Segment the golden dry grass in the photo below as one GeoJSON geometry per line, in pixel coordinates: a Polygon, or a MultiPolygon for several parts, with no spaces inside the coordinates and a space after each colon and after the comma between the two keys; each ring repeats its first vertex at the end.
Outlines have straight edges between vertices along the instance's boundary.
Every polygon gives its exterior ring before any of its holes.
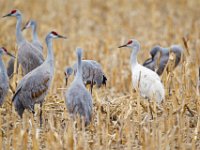
{"type": "MultiPolygon", "coordinates": [[[[1,114],[0,125],[0,148],[5,149],[115,149],[200,149],[200,103],[199,90],[197,86],[198,68],[200,64],[200,33],[199,29],[200,25],[200,1],[196,0],[171,0],[167,1],[153,0],[143,0],[139,1],[133,0],[115,0],[111,1],[93,0],[37,0],[30,0],[26,1],[16,0],[5,0],[0,4],[1,16],[7,13],[14,8],[22,11],[24,24],[29,18],[37,20],[39,36],[43,43],[45,35],[51,30],[55,30],[59,33],[67,36],[68,40],[54,40],[55,66],[55,71],[54,82],[43,107],[44,113],[44,123],[42,128],[39,127],[39,118],[37,114],[34,118],[29,112],[25,111],[23,120],[19,119],[11,103],[12,93],[9,93],[3,106],[0,110],[1,114]],[[150,119],[149,114],[148,103],[138,96],[138,94],[132,91],[130,66],[129,62],[130,50],[116,48],[130,38],[135,38],[140,41],[142,49],[139,54],[138,61],[142,64],[145,59],[149,57],[149,49],[158,43],[164,47],[177,43],[183,45],[182,36],[188,40],[188,51],[185,50],[185,56],[181,65],[173,72],[168,75],[164,74],[162,78],[166,91],[166,100],[158,109],[154,103],[151,104],[155,112],[153,121],[150,119]],[[75,49],[78,45],[84,49],[84,59],[95,59],[101,63],[108,78],[108,84],[106,88],[94,90],[93,99],[94,106],[93,113],[93,120],[89,127],[82,128],[78,120],[77,124],[71,121],[66,109],[63,95],[64,79],[63,71],[65,67],[74,63],[75,59],[75,49]],[[172,91],[172,95],[168,96],[168,88],[170,84],[172,91]],[[139,105],[142,102],[144,106],[139,105]]],[[[0,43],[12,52],[16,52],[15,28],[16,20],[15,18],[0,19],[0,43]]],[[[23,34],[30,40],[30,31],[26,30],[23,34]]],[[[9,60],[5,57],[5,61],[9,60]]]]}

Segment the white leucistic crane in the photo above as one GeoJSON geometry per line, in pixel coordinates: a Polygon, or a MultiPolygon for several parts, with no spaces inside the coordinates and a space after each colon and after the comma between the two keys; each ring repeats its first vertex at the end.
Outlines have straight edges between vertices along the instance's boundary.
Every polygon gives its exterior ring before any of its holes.
{"type": "Polygon", "coordinates": [[[18,63],[22,66],[22,70],[24,75],[28,73],[32,70],[41,65],[44,61],[43,55],[42,54],[36,47],[26,40],[24,38],[22,34],[21,28],[22,22],[22,15],[20,11],[18,10],[12,10],[11,12],[4,16],[2,17],[8,17],[12,16],[17,18],[16,31],[16,37],[18,48],[18,63]]]}
{"type": "Polygon", "coordinates": [[[137,55],[140,49],[140,45],[138,41],[134,39],[132,39],[128,41],[127,44],[121,46],[118,48],[127,47],[133,50],[132,51],[130,59],[132,75],[132,82],[134,89],[138,89],[141,95],[141,96],[145,97],[149,99],[155,99],[155,101],[159,104],[163,101],[165,97],[165,93],[163,84],[162,84],[159,76],[153,71],[137,63],[137,55]]]}
{"type": "Polygon", "coordinates": [[[77,115],[77,114],[84,118],[85,125],[87,125],[91,122],[92,112],[92,99],[91,95],[87,90],[83,82],[82,73],[82,54],[82,50],[81,48],[77,48],[76,52],[77,54],[77,72],[74,79],[69,88],[66,92],[65,95],[65,99],[68,111],[69,111],[70,115],[74,116],[73,117],[77,115]]]}
{"type": "MultiPolygon", "coordinates": [[[[91,60],[82,60],[82,73],[83,81],[85,85],[90,84],[91,95],[92,93],[93,85],[97,85],[98,88],[102,86],[100,85],[105,85],[106,87],[106,83],[107,79],[103,71],[101,66],[97,61],[91,60]]],[[[66,85],[67,83],[67,81],[69,77],[73,72],[74,69],[74,75],[76,75],[77,69],[77,63],[75,63],[73,67],[73,70],[71,67],[67,67],[65,71],[66,85]]]]}
{"type": "Polygon", "coordinates": [[[27,109],[33,113],[35,112],[34,109],[34,105],[38,103],[40,104],[40,122],[42,125],[42,104],[47,93],[51,85],[52,80],[54,72],[54,56],[52,46],[52,39],[57,38],[64,38],[66,37],[60,35],[53,31],[46,36],[46,42],[48,51],[47,52],[47,56],[43,64],[33,70],[24,76],[17,86],[16,92],[12,99],[16,110],[21,118],[25,109],[27,109]]]}
{"type": "Polygon", "coordinates": [[[7,72],[2,59],[2,56],[6,54],[7,55],[11,56],[12,57],[16,57],[14,56],[10,53],[3,47],[1,47],[0,50],[0,105],[1,107],[4,101],[4,99],[8,91],[9,87],[9,80],[7,74],[7,72]]]}

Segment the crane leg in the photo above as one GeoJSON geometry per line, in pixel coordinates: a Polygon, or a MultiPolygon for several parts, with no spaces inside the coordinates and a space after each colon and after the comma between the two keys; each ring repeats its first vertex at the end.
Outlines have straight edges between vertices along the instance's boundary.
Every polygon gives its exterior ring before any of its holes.
{"type": "Polygon", "coordinates": [[[42,127],[42,122],[43,124],[42,119],[42,101],[40,104],[40,127],[42,127]]]}
{"type": "Polygon", "coordinates": [[[90,89],[91,93],[92,96],[93,83],[93,79],[90,85],[90,89]]]}
{"type": "Polygon", "coordinates": [[[152,121],[153,119],[153,110],[150,104],[150,99],[148,99],[149,104],[149,108],[151,116],[152,121]]]}

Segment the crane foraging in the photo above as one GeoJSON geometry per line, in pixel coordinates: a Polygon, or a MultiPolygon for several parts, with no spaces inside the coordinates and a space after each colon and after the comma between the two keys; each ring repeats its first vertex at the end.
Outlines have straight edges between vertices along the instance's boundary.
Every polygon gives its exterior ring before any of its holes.
{"type": "MultiPolygon", "coordinates": [[[[91,60],[82,60],[82,74],[83,82],[85,85],[89,84],[90,86],[91,95],[92,93],[93,85],[97,85],[98,88],[102,86],[100,85],[105,85],[106,87],[106,83],[107,79],[103,71],[101,66],[97,61],[91,60]]],[[[74,69],[74,75],[76,75],[77,71],[77,63],[75,63],[73,67],[73,70],[71,67],[67,67],[65,71],[66,85],[68,80],[69,77],[73,72],[74,69]]]]}
{"type": "Polygon", "coordinates": [[[1,107],[4,101],[4,99],[8,91],[9,87],[9,80],[7,74],[7,72],[2,59],[2,56],[6,54],[7,55],[11,56],[12,57],[16,57],[14,56],[10,53],[3,47],[1,47],[0,50],[0,105],[1,107]]]}
{"type": "Polygon", "coordinates": [[[153,47],[151,51],[150,50],[151,58],[147,59],[143,64],[143,66],[144,66],[152,70],[157,72],[158,75],[162,75],[163,72],[166,67],[167,64],[169,59],[170,51],[174,53],[176,58],[175,57],[175,61],[174,70],[177,67],[180,62],[182,54],[183,54],[183,48],[179,45],[173,45],[169,48],[163,48],[159,46],[157,46],[153,47]],[[160,54],[160,59],[158,63],[158,67],[157,64],[157,63],[159,56],[160,54]],[[156,69],[157,67],[157,71],[156,69]]]}
{"type": "Polygon", "coordinates": [[[68,90],[65,94],[65,99],[68,111],[69,111],[70,115],[74,116],[78,114],[79,115],[84,118],[85,125],[87,125],[91,122],[92,110],[92,99],[91,95],[87,90],[83,82],[82,73],[82,54],[82,50],[81,48],[77,48],[76,50],[77,58],[77,72],[75,76],[75,78],[71,84],[68,90]]]}
{"type": "Polygon", "coordinates": [[[22,31],[29,28],[32,28],[32,43],[42,54],[43,50],[43,47],[38,37],[37,30],[37,25],[36,21],[32,20],[29,20],[26,24],[22,29],[22,31]]]}
{"type": "Polygon", "coordinates": [[[11,12],[4,16],[2,17],[9,17],[11,16],[16,17],[17,21],[16,28],[16,37],[18,48],[18,57],[17,62],[22,66],[22,70],[24,75],[28,73],[32,70],[41,65],[44,61],[44,59],[42,53],[32,44],[26,40],[24,38],[22,34],[21,28],[22,22],[22,15],[20,11],[18,10],[12,10],[11,12]]]}
{"type": "Polygon", "coordinates": [[[24,76],[17,86],[16,92],[12,99],[13,102],[16,110],[20,117],[22,118],[23,113],[25,109],[27,109],[33,113],[35,112],[34,109],[34,105],[38,103],[40,104],[40,124],[42,124],[42,104],[47,93],[51,85],[52,80],[54,72],[54,56],[52,46],[52,39],[57,38],[64,38],[66,37],[60,35],[53,31],[46,36],[47,52],[47,56],[43,64],[39,66],[24,76]]]}
{"type": "Polygon", "coordinates": [[[130,58],[131,67],[132,75],[132,82],[134,89],[138,89],[140,93],[141,96],[150,99],[155,99],[155,100],[159,105],[164,99],[165,93],[163,85],[161,82],[160,78],[156,73],[149,69],[137,63],[137,55],[140,49],[140,45],[138,41],[134,39],[131,39],[125,44],[121,46],[118,48],[127,47],[133,50],[132,51],[130,58]]]}

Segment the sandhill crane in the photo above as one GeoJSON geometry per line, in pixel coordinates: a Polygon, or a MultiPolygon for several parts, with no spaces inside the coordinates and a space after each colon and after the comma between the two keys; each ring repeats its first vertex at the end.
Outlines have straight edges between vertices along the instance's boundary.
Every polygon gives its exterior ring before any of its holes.
{"type": "Polygon", "coordinates": [[[155,98],[155,99],[158,104],[162,102],[164,99],[165,93],[163,85],[161,82],[160,77],[153,71],[137,63],[137,55],[140,49],[140,45],[138,41],[134,39],[130,39],[125,45],[119,46],[119,48],[126,47],[131,48],[132,50],[131,56],[130,59],[132,75],[132,82],[134,89],[138,89],[141,95],[141,96],[146,97],[149,99],[151,99],[155,98]]]}
{"type": "MultiPolygon", "coordinates": [[[[92,93],[93,85],[95,85],[96,84],[98,88],[102,86],[100,85],[105,85],[106,87],[106,83],[107,79],[102,69],[101,65],[97,62],[93,60],[82,60],[82,73],[83,81],[85,85],[90,84],[91,95],[92,93]]],[[[71,67],[67,67],[65,71],[66,85],[67,83],[68,78],[73,72],[73,70],[74,68],[74,75],[76,75],[77,69],[77,63],[75,63],[72,70],[72,68],[71,67]]]]}
{"type": "Polygon", "coordinates": [[[46,41],[48,52],[47,50],[47,55],[46,59],[43,64],[33,70],[24,76],[17,86],[16,92],[12,99],[16,110],[21,118],[25,109],[27,109],[33,113],[34,113],[34,105],[39,102],[41,108],[40,113],[40,122],[42,125],[42,104],[44,100],[45,96],[46,96],[51,84],[54,72],[54,56],[52,46],[52,39],[55,38],[64,38],[66,37],[60,35],[53,31],[46,36],[46,41]]]}
{"type": "Polygon", "coordinates": [[[14,72],[14,68],[15,58],[10,58],[9,62],[8,60],[7,69],[7,74],[9,78],[12,78],[12,76],[14,72]]]}
{"type": "Polygon", "coordinates": [[[180,62],[183,51],[183,48],[179,45],[173,45],[169,48],[163,48],[159,46],[155,46],[150,52],[151,56],[151,58],[146,60],[143,64],[143,66],[144,66],[152,70],[157,72],[158,75],[162,75],[163,72],[166,66],[169,59],[169,55],[170,51],[171,48],[171,52],[175,53],[176,57],[175,59],[175,63],[174,70],[180,62]],[[156,71],[156,66],[157,66],[156,64],[158,60],[159,54],[160,52],[160,61],[158,63],[158,67],[157,68],[158,68],[156,71]]]}
{"type": "Polygon", "coordinates": [[[83,82],[82,73],[82,54],[82,50],[81,48],[77,48],[76,52],[77,54],[77,72],[75,76],[75,78],[71,84],[68,90],[65,94],[65,99],[68,111],[73,116],[77,114],[78,114],[83,117],[84,117],[85,125],[87,125],[89,124],[91,120],[92,110],[92,99],[91,95],[86,89],[83,82]]]}
{"type": "Polygon", "coordinates": [[[10,57],[15,57],[10,53],[3,47],[1,47],[0,50],[0,105],[1,107],[4,101],[4,99],[8,91],[9,85],[9,80],[7,74],[7,72],[2,59],[2,55],[6,54],[7,55],[12,56],[10,57]]]}
{"type": "Polygon", "coordinates": [[[40,41],[39,40],[37,33],[36,29],[37,31],[37,25],[36,21],[32,20],[29,20],[26,24],[22,29],[23,30],[24,30],[31,27],[32,29],[32,33],[33,39],[32,40],[32,44],[37,47],[37,49],[41,51],[42,53],[43,51],[43,47],[40,41]]]}
{"type": "Polygon", "coordinates": [[[11,12],[4,16],[2,17],[6,17],[13,16],[17,18],[16,31],[16,37],[18,48],[18,63],[22,66],[22,70],[24,75],[26,74],[43,63],[44,61],[44,59],[42,53],[34,46],[31,43],[24,39],[23,35],[22,34],[21,28],[22,20],[22,15],[20,11],[18,10],[12,10],[11,12]]]}

